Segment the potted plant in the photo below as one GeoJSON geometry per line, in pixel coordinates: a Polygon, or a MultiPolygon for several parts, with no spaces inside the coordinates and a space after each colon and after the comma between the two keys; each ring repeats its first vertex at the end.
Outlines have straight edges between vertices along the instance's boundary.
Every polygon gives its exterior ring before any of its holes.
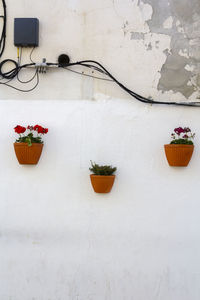
{"type": "Polygon", "coordinates": [[[193,142],[192,140],[195,136],[196,135],[190,131],[192,130],[188,127],[179,127],[174,129],[174,131],[171,135],[172,140],[170,144],[168,144],[164,145],[165,152],[168,162],[170,166],[187,166],[191,158],[194,148],[193,142]]]}
{"type": "Polygon", "coordinates": [[[17,134],[19,134],[19,136],[16,140],[14,144],[14,149],[19,163],[22,164],[37,164],[41,155],[43,147],[43,145],[42,136],[48,132],[48,129],[43,127],[39,125],[23,127],[24,126],[17,125],[14,129],[17,134]]]}
{"type": "Polygon", "coordinates": [[[94,190],[97,193],[109,193],[113,185],[115,179],[115,175],[112,174],[118,169],[115,167],[114,167],[107,165],[103,165],[101,166],[91,161],[91,166],[89,169],[93,174],[90,175],[91,182],[94,190]]]}

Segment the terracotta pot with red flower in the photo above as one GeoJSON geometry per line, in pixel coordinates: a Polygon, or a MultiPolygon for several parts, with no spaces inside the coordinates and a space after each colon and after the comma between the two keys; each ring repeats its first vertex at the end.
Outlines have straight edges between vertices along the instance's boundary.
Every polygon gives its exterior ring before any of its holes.
{"type": "Polygon", "coordinates": [[[40,158],[42,152],[43,146],[42,136],[48,132],[48,129],[43,127],[39,125],[23,127],[24,126],[17,125],[14,129],[17,134],[19,134],[18,138],[14,144],[14,148],[17,159],[20,164],[37,164],[40,158]]]}
{"type": "Polygon", "coordinates": [[[169,144],[164,145],[165,152],[167,160],[170,166],[187,166],[191,158],[193,153],[194,147],[192,139],[194,138],[195,134],[191,132],[190,128],[188,127],[179,127],[174,129],[174,131],[171,135],[172,139],[171,143],[169,144]]]}
{"type": "Polygon", "coordinates": [[[96,193],[109,193],[111,190],[115,179],[115,175],[112,174],[118,169],[115,167],[105,165],[101,166],[95,163],[91,162],[91,168],[88,169],[94,174],[91,174],[90,177],[91,183],[93,187],[93,188],[96,193]]]}

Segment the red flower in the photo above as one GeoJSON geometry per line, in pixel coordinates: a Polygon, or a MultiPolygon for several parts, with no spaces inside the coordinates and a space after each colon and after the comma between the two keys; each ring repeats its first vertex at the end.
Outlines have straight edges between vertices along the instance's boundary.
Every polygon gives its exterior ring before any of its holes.
{"type": "Polygon", "coordinates": [[[28,125],[27,128],[27,129],[32,130],[33,130],[33,126],[28,125]]]}
{"type": "Polygon", "coordinates": [[[43,128],[43,133],[46,134],[48,133],[48,128],[43,128]]]}
{"type": "Polygon", "coordinates": [[[32,128],[39,133],[43,133],[43,127],[39,125],[36,125],[32,128]]]}
{"type": "Polygon", "coordinates": [[[14,129],[16,133],[20,134],[25,132],[26,130],[26,128],[19,125],[17,125],[14,129]]]}
{"type": "Polygon", "coordinates": [[[37,133],[43,133],[43,127],[41,126],[39,126],[37,131],[39,132],[37,133]]]}
{"type": "Polygon", "coordinates": [[[37,131],[39,126],[40,125],[35,125],[33,128],[33,130],[37,131]]]}
{"type": "Polygon", "coordinates": [[[39,133],[44,134],[46,134],[48,132],[48,128],[43,128],[43,127],[39,125],[36,125],[32,128],[39,133]]]}

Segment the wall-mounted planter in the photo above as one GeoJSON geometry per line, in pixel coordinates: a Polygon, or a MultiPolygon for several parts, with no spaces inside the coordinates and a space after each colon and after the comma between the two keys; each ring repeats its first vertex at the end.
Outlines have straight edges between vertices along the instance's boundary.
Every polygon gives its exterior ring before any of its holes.
{"type": "Polygon", "coordinates": [[[90,177],[93,188],[96,193],[109,193],[111,190],[115,179],[115,175],[105,176],[101,175],[97,175],[91,174],[90,177]]]}
{"type": "Polygon", "coordinates": [[[164,146],[166,157],[170,166],[187,166],[192,156],[194,148],[194,145],[175,144],[166,144],[164,146]]]}
{"type": "Polygon", "coordinates": [[[30,145],[29,147],[27,143],[14,143],[14,148],[16,156],[18,160],[19,164],[37,164],[40,158],[42,152],[43,146],[43,144],[37,143],[32,143],[31,147],[30,145]]]}

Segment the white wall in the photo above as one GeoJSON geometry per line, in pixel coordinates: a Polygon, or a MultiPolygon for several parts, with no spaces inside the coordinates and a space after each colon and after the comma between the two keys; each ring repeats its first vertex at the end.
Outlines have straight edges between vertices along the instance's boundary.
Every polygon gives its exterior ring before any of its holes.
{"type": "MultiPolygon", "coordinates": [[[[1,166],[0,173],[0,300],[147,300],[199,300],[200,296],[199,255],[200,251],[199,234],[200,207],[198,194],[200,161],[199,156],[199,109],[162,106],[148,106],[134,101],[109,84],[88,79],[82,79],[76,75],[52,72],[42,77],[40,85],[34,93],[23,95],[1,85],[0,118],[1,122],[0,147],[1,166]],[[12,144],[16,138],[13,129],[16,124],[27,125],[38,123],[49,128],[41,158],[37,166],[22,166],[17,163],[12,144]],[[168,166],[162,145],[169,142],[171,130],[178,125],[191,127],[196,134],[195,149],[191,162],[187,168],[173,168],[168,166]],[[94,193],[89,180],[89,161],[112,164],[118,168],[116,181],[110,194],[100,195],[94,193]]],[[[55,59],[62,49],[70,50],[75,60],[86,58],[101,59],[118,77],[141,93],[155,95],[161,94],[150,85],[157,71],[152,69],[154,57],[159,70],[162,65],[162,51],[156,54],[151,52],[151,60],[147,65],[143,65],[141,73],[133,68],[129,62],[148,59],[147,51],[140,52],[142,45],[133,52],[124,36],[119,24],[123,21],[120,14],[125,14],[134,20],[134,15],[129,16],[130,2],[125,0],[118,8],[117,13],[111,1],[106,0],[98,3],[90,1],[38,1],[32,2],[25,0],[16,6],[7,0],[9,16],[38,16],[41,23],[41,46],[35,51],[35,58],[39,59],[48,54],[49,61],[55,59]],[[117,50],[113,52],[120,43],[119,35],[123,44],[120,53],[120,59],[127,62],[124,66],[118,64],[117,50]],[[89,16],[83,26],[83,14],[86,10],[89,16]],[[66,16],[64,24],[59,24],[60,18],[66,16]],[[148,76],[144,73],[145,68],[153,74],[148,76]],[[101,17],[106,10],[104,22],[101,17]],[[83,36],[83,29],[87,34],[83,36]]],[[[11,57],[15,49],[11,42],[12,32],[10,22],[5,57],[11,57]]],[[[172,99],[180,99],[182,95],[170,92],[172,99]]],[[[170,93],[164,92],[161,98],[168,98],[170,93]]]]}

